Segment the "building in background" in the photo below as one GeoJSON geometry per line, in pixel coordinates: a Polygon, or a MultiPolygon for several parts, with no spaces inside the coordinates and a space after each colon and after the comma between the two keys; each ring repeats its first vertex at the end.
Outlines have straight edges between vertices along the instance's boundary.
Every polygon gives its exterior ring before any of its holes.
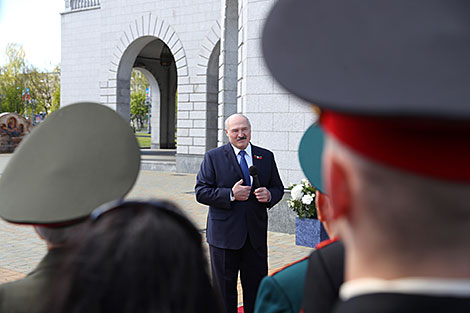
{"type": "MultiPolygon", "coordinates": [[[[252,143],[273,150],[284,185],[299,181],[303,176],[298,160],[297,151],[302,134],[313,123],[311,111],[295,97],[280,87],[270,75],[265,66],[261,51],[261,33],[263,24],[274,0],[65,0],[65,9],[62,14],[61,103],[65,105],[79,101],[95,101],[114,109],[129,119],[130,105],[130,77],[133,68],[140,70],[150,83],[152,99],[152,148],[176,149],[176,171],[181,172],[197,173],[205,152],[227,142],[224,132],[224,119],[233,113],[239,112],[248,116],[252,123],[252,143]]],[[[290,49],[280,41],[279,49],[290,49]]]]}

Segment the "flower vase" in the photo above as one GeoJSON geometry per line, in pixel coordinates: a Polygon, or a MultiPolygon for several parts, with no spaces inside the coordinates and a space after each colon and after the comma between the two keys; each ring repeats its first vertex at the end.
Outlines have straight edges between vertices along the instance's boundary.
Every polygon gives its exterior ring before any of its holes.
{"type": "Polygon", "coordinates": [[[313,248],[322,241],[329,239],[328,235],[322,223],[318,219],[304,218],[302,219],[296,216],[296,245],[304,246],[313,248]]]}

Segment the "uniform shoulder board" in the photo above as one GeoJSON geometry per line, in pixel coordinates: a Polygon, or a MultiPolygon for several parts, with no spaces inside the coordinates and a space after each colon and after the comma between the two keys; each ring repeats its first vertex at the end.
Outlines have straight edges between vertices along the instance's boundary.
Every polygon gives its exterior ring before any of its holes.
{"type": "Polygon", "coordinates": [[[273,276],[287,268],[292,266],[305,260],[309,258],[309,256],[307,256],[305,257],[290,263],[276,270],[268,276],[273,276]]]}
{"type": "Polygon", "coordinates": [[[325,240],[317,244],[315,248],[317,249],[317,250],[325,247],[339,240],[339,238],[337,237],[334,238],[325,240]]]}

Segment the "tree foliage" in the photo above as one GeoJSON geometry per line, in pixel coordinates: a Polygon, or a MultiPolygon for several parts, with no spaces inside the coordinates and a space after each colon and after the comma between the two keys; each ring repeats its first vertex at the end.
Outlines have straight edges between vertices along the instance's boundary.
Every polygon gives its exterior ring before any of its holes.
{"type": "Polygon", "coordinates": [[[144,128],[144,121],[146,120],[148,113],[148,107],[145,102],[146,98],[145,90],[149,87],[149,83],[145,77],[140,71],[136,70],[132,70],[131,81],[131,106],[130,110],[131,116],[131,121],[133,122],[134,126],[140,129],[144,128]]]}
{"type": "Polygon", "coordinates": [[[142,92],[145,94],[146,89],[150,86],[148,81],[142,72],[136,69],[133,69],[131,75],[131,93],[137,92],[142,92]]]}
{"type": "Polygon", "coordinates": [[[28,112],[30,115],[34,109],[35,114],[39,112],[44,112],[48,114],[56,110],[60,107],[60,92],[59,67],[56,67],[52,73],[40,73],[37,69],[33,69],[29,74],[29,83],[32,101],[30,106],[28,106],[28,112]],[[59,94],[59,101],[53,96],[58,92],[59,94]]]}
{"type": "Polygon", "coordinates": [[[0,67],[0,96],[2,111],[23,113],[24,109],[24,105],[22,105],[22,91],[24,87],[22,78],[27,69],[25,59],[25,53],[21,46],[13,44],[8,44],[5,51],[7,62],[6,66],[0,67]]]}
{"type": "Polygon", "coordinates": [[[135,93],[131,93],[131,107],[130,111],[131,115],[131,119],[135,121],[136,124],[137,122],[137,127],[141,129],[144,127],[144,121],[146,117],[148,112],[148,108],[145,104],[145,92],[133,92],[135,93]]]}
{"type": "Polygon", "coordinates": [[[25,114],[25,109],[28,116],[42,112],[49,114],[60,107],[60,70],[58,66],[50,73],[46,72],[42,72],[33,66],[27,63],[25,53],[22,47],[16,44],[8,44],[5,51],[7,61],[6,65],[0,67],[0,90],[1,112],[16,112],[20,114],[25,114]],[[24,96],[27,87],[29,89],[30,97],[25,99],[24,96]]]}

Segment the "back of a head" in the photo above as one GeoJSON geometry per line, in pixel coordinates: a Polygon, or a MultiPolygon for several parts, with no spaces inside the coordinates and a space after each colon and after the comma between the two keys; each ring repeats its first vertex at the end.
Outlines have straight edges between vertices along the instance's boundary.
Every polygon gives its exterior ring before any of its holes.
{"type": "MultiPolygon", "coordinates": [[[[470,32],[468,15],[470,2],[462,0],[405,0],[365,1],[279,0],[273,6],[264,26],[262,47],[267,67],[280,85],[309,103],[320,107],[319,125],[328,137],[323,156],[311,150],[314,160],[323,173],[315,174],[316,166],[302,166],[308,177],[322,177],[331,200],[335,220],[346,248],[346,281],[367,278],[390,280],[419,277],[423,278],[468,279],[470,252],[470,212],[466,199],[470,189],[470,103],[470,61],[470,32]],[[281,43],[291,49],[276,49],[281,43]]],[[[310,131],[309,138],[324,143],[320,132],[310,131]]],[[[444,284],[433,283],[428,285],[440,290],[444,284]]],[[[308,164],[308,158],[303,158],[302,164],[308,164]]],[[[369,291],[384,291],[380,287],[369,291]]],[[[369,311],[378,311],[368,306],[369,311]]]]}
{"type": "Polygon", "coordinates": [[[210,283],[200,234],[191,222],[179,212],[175,206],[167,202],[127,202],[87,225],[86,236],[81,240],[58,276],[60,278],[51,292],[54,312],[173,312],[217,312],[213,291],[210,283]]]}
{"type": "MultiPolygon", "coordinates": [[[[364,213],[358,221],[367,223],[377,231],[376,239],[384,241],[388,248],[400,251],[408,250],[414,254],[433,253],[435,247],[446,247],[450,250],[464,246],[468,246],[467,240],[470,236],[470,213],[468,209],[467,196],[470,192],[470,184],[443,181],[405,172],[380,164],[353,151],[330,136],[327,141],[327,147],[340,161],[348,167],[354,177],[353,190],[355,197],[354,205],[364,213]]],[[[357,231],[363,230],[358,226],[357,231]]]]}

